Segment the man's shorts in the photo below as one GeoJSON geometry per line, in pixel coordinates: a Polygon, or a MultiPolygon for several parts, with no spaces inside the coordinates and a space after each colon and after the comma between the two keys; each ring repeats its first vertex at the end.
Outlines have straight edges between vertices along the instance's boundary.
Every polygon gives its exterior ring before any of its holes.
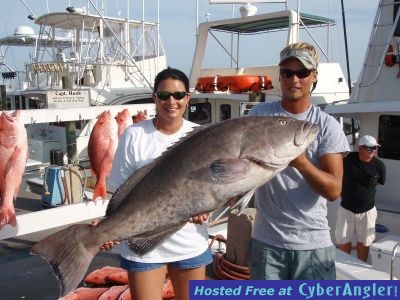
{"type": "Polygon", "coordinates": [[[127,270],[127,271],[140,272],[148,271],[160,268],[166,265],[169,267],[180,269],[189,269],[196,268],[207,265],[212,262],[213,258],[212,259],[212,254],[210,248],[207,248],[207,250],[201,254],[195,257],[183,260],[166,263],[147,263],[137,262],[126,259],[121,256],[120,259],[120,263],[121,267],[127,270]]]}
{"type": "Polygon", "coordinates": [[[335,257],[335,246],[330,246],[323,248],[307,250],[290,250],[269,245],[252,238],[250,244],[249,259],[250,279],[255,280],[336,280],[335,257]]]}
{"type": "Polygon", "coordinates": [[[356,214],[340,206],[337,213],[337,219],[335,233],[336,244],[343,244],[350,243],[355,235],[357,242],[363,243],[367,247],[373,243],[375,239],[375,227],[377,215],[377,211],[375,207],[368,211],[364,213],[356,214]]]}

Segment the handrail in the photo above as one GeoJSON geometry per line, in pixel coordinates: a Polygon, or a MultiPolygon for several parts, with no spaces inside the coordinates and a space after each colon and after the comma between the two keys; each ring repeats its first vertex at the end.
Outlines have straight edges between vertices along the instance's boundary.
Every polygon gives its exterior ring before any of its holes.
{"type": "MultiPolygon", "coordinates": [[[[373,85],[377,80],[382,69],[385,59],[385,55],[384,55],[383,55],[380,60],[377,71],[376,72],[373,78],[368,82],[364,83],[363,81],[364,77],[362,77],[360,83],[358,84],[359,88],[366,87],[373,85]]],[[[400,15],[400,11],[397,12],[397,13],[391,29],[390,32],[388,39],[385,44],[385,49],[384,54],[388,51],[389,46],[392,39],[393,38],[397,23],[398,23],[400,15]]],[[[374,37],[375,37],[377,26],[378,28],[379,24],[375,22],[374,25],[374,37]]],[[[376,45],[373,45],[371,40],[370,39],[368,54],[369,54],[371,48],[375,46],[376,45]]],[[[365,64],[363,67],[363,71],[365,71],[368,66],[366,63],[368,58],[366,56],[365,64]]],[[[395,3],[393,3],[389,5],[395,5],[395,3]]],[[[381,1],[380,6],[382,6],[382,2],[381,1]]],[[[379,13],[379,17],[380,19],[380,15],[379,13]]]]}
{"type": "Polygon", "coordinates": [[[399,242],[397,243],[396,243],[394,247],[393,247],[391,259],[390,277],[390,280],[393,280],[393,274],[394,264],[394,260],[396,256],[396,252],[400,245],[400,242],[399,242]]]}

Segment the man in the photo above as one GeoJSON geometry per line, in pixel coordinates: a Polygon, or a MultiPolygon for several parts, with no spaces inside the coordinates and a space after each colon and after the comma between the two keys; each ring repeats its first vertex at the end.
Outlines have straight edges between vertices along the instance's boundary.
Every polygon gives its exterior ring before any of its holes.
{"type": "Polygon", "coordinates": [[[341,205],[338,211],[335,237],[340,249],[345,252],[351,253],[351,243],[354,236],[357,238],[357,256],[360,260],[367,261],[368,257],[369,247],[375,239],[375,226],[377,215],[377,211],[375,207],[375,197],[377,184],[384,185],[386,177],[385,165],[376,156],[378,144],[375,138],[369,135],[365,135],[359,141],[359,151],[350,153],[344,160],[344,171],[342,197],[341,205]]]}
{"type": "Polygon", "coordinates": [[[342,129],[336,120],[322,111],[311,103],[310,94],[317,81],[318,54],[312,45],[302,42],[288,45],[280,54],[280,74],[279,79],[282,92],[282,100],[277,102],[259,104],[251,110],[250,115],[281,115],[309,121],[320,126],[321,130],[314,142],[281,173],[255,192],[256,215],[250,249],[250,265],[251,279],[335,279],[335,248],[332,243],[328,226],[326,200],[333,201],[339,197],[341,192],[343,171],[343,154],[350,150],[342,129]]]}

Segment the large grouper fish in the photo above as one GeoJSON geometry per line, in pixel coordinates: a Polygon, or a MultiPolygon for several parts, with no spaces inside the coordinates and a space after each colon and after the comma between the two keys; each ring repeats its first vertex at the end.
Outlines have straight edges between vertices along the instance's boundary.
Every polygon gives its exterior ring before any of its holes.
{"type": "Polygon", "coordinates": [[[306,149],[319,132],[319,127],[307,122],[284,117],[251,116],[223,121],[207,127],[197,129],[171,147],[152,163],[134,173],[113,195],[108,205],[105,218],[96,227],[85,224],[76,224],[49,236],[40,241],[32,247],[31,253],[40,255],[49,262],[60,283],[61,295],[65,295],[76,287],[84,276],[91,261],[104,243],[111,240],[127,240],[132,250],[141,256],[153,249],[185,224],[191,216],[220,209],[227,205],[244,207],[257,187],[265,183],[288,166],[290,162],[306,149]],[[233,205],[231,199],[237,199],[233,205]]]}

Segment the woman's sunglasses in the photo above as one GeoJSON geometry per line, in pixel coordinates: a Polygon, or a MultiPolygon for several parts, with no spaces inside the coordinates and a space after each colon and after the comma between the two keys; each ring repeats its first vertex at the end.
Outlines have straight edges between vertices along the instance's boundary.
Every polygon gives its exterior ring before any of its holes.
{"type": "Polygon", "coordinates": [[[280,71],[280,75],[285,78],[290,78],[294,76],[295,74],[298,78],[302,79],[307,77],[310,76],[310,75],[313,70],[305,69],[297,70],[297,71],[286,69],[281,68],[280,71]]]}
{"type": "Polygon", "coordinates": [[[159,100],[165,101],[170,99],[171,95],[175,100],[180,100],[184,98],[188,93],[184,91],[178,91],[171,93],[172,92],[158,91],[160,92],[156,92],[155,94],[159,100]]]}

